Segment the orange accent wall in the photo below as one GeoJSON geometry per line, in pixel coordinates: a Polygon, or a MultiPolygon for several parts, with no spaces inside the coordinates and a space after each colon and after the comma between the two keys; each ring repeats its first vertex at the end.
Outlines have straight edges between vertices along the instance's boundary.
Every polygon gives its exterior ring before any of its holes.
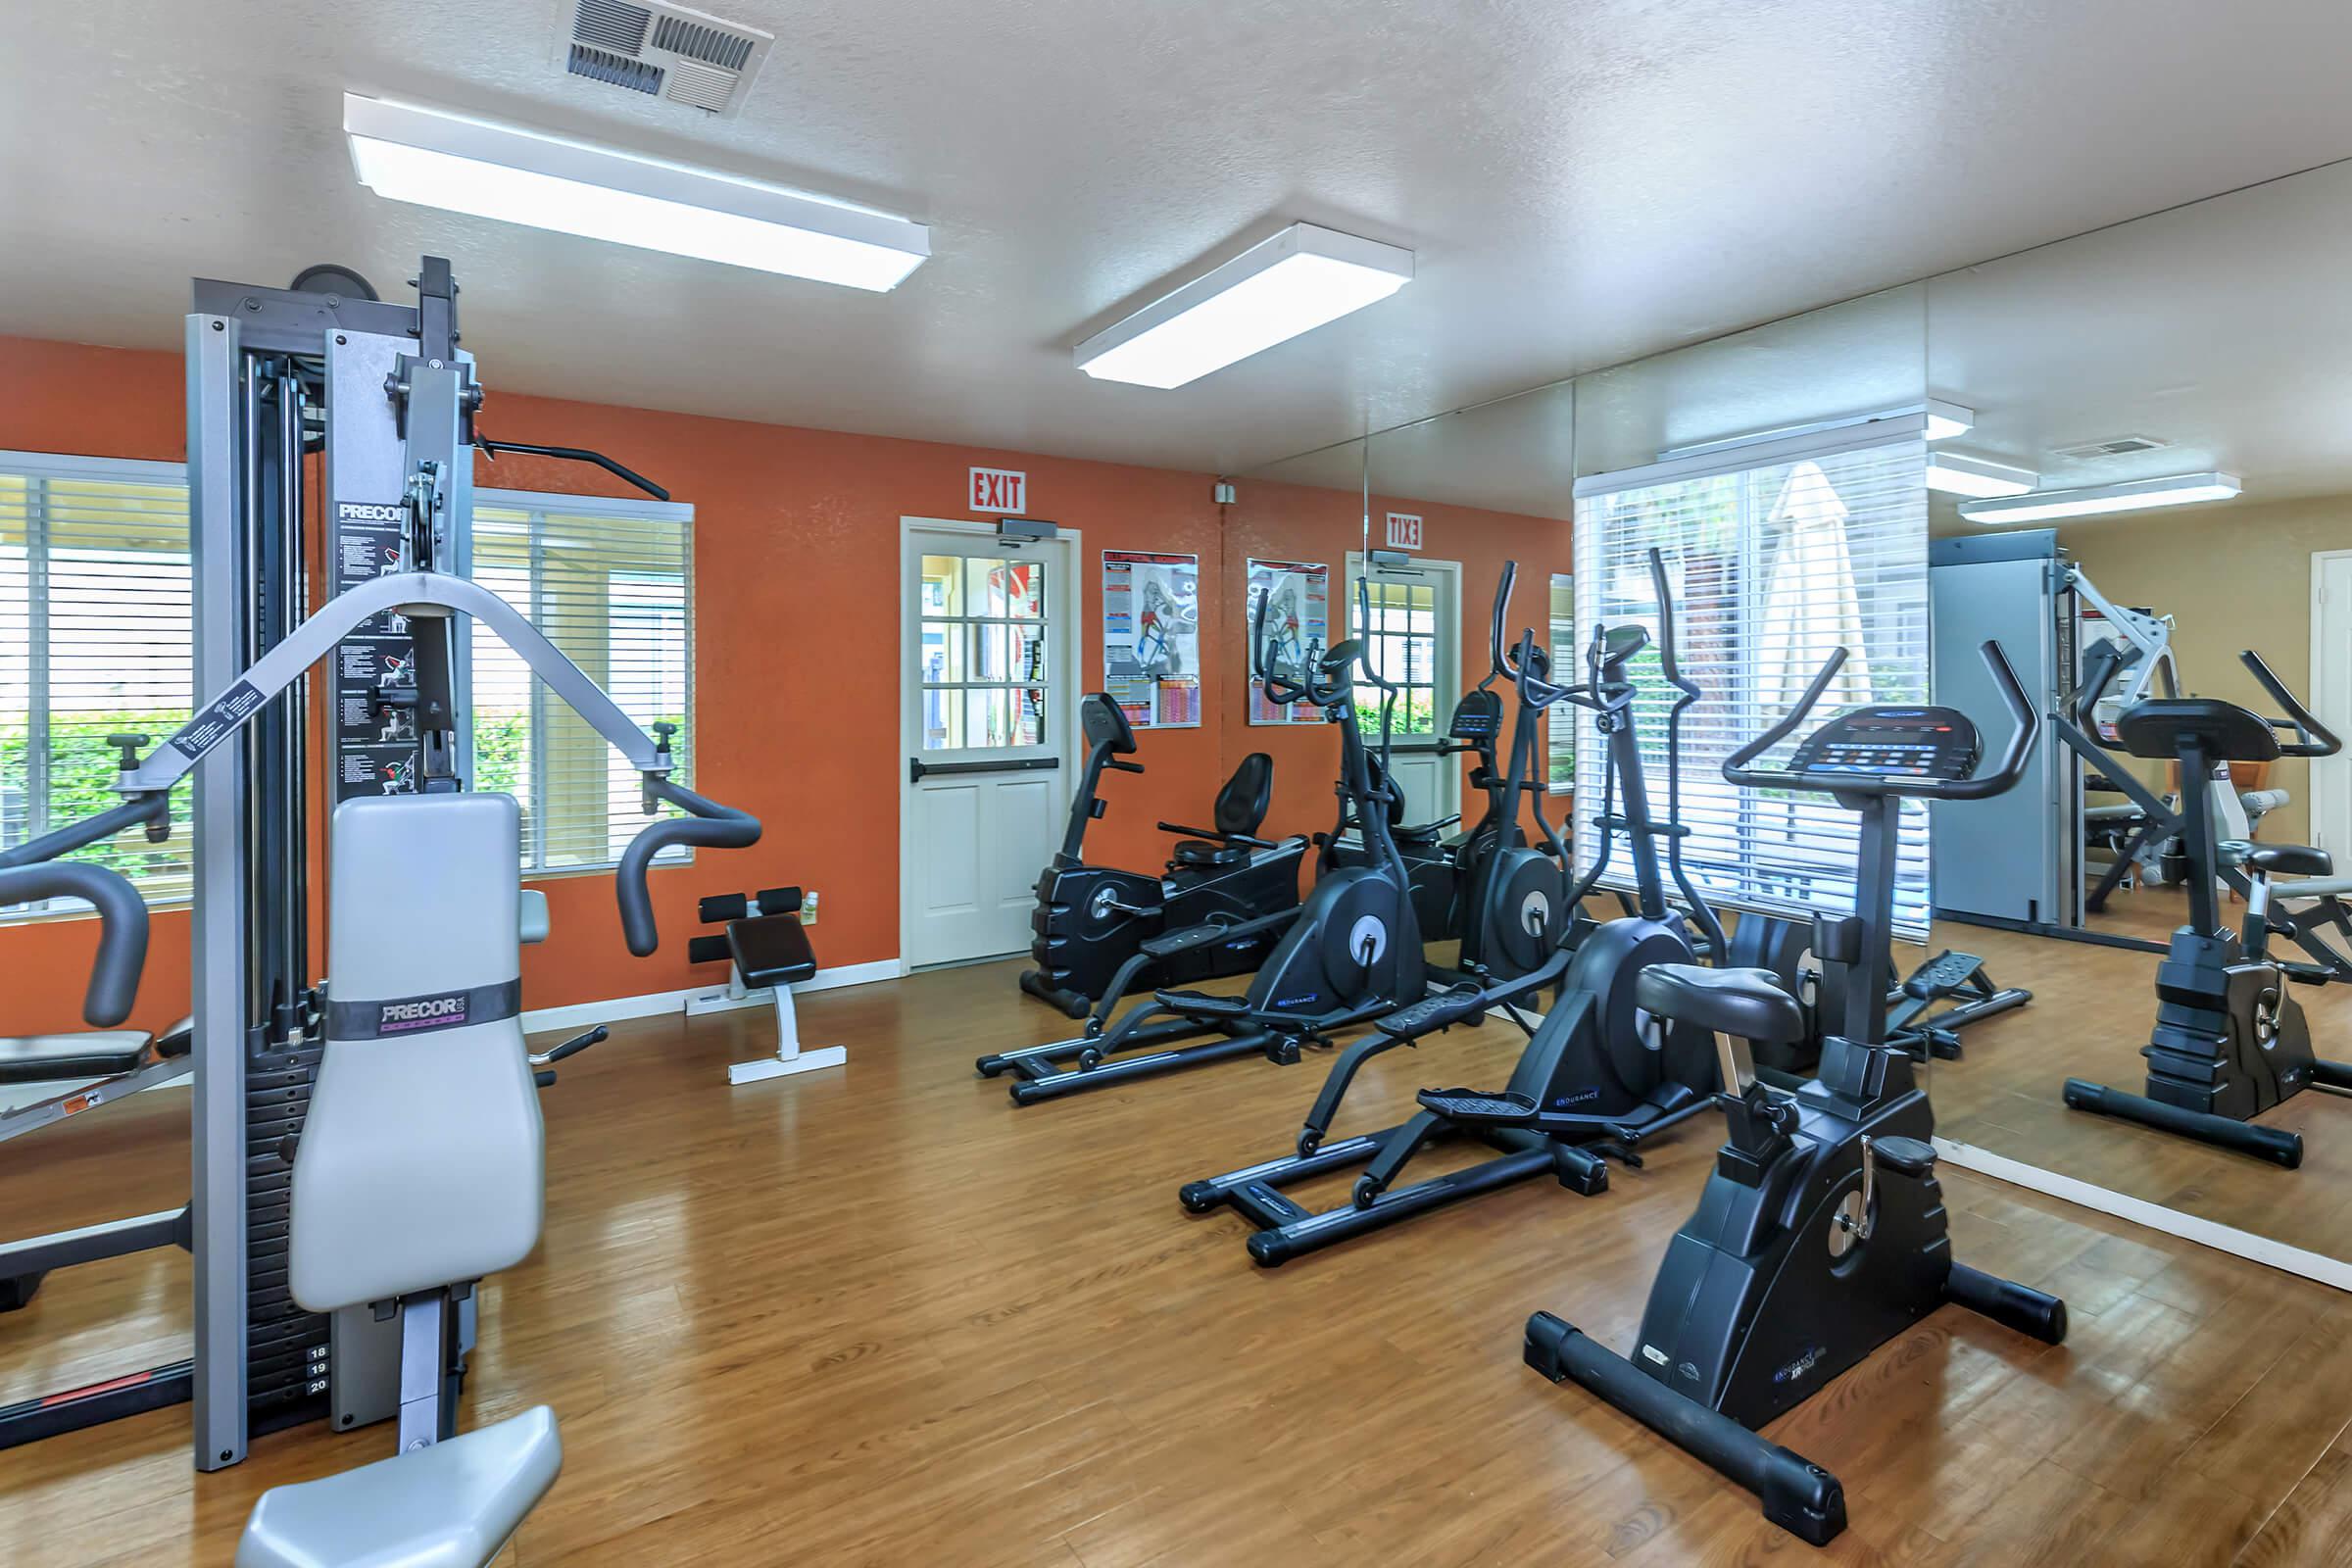
{"type": "MultiPolygon", "coordinates": [[[[696,713],[692,716],[696,787],[762,817],[767,832],[756,849],[652,873],[662,948],[644,961],[625,957],[609,874],[546,878],[552,939],[523,953],[525,1005],[546,1007],[715,982],[716,968],[685,961],[702,895],[795,882],[824,895],[813,943],[827,967],[895,957],[898,952],[899,669],[899,518],[962,516],[968,466],[1027,470],[1031,513],[1082,531],[1084,681],[1102,682],[1100,554],[1104,548],[1181,552],[1200,556],[1204,726],[1141,736],[1146,776],[1114,775],[1104,786],[1111,812],[1089,833],[1089,858],[1141,866],[1165,857],[1156,819],[1200,821],[1229,769],[1252,749],[1274,755],[1277,780],[1269,830],[1307,832],[1330,826],[1338,741],[1330,727],[1249,727],[1240,612],[1249,557],[1329,561],[1337,619],[1345,552],[1358,544],[1362,502],[1354,493],[1241,481],[1239,505],[1214,505],[1210,475],[611,407],[500,391],[488,347],[489,388],[481,428],[504,439],[593,447],[653,477],[695,508],[696,713]]],[[[0,448],[156,460],[184,460],[183,375],[177,356],[0,337],[0,448]]],[[[1422,513],[1429,557],[1463,563],[1464,673],[1484,672],[1487,603],[1506,555],[1522,563],[1515,620],[1543,626],[1549,573],[1569,568],[1567,523],[1377,496],[1372,505],[1422,513]]],[[[95,929],[88,919],[0,926],[0,973],[8,977],[10,1032],[74,1028],[95,929]]],[[[186,1009],[188,926],[184,912],[158,915],[136,1022],[159,1028],[186,1009]]],[[[579,493],[622,493],[605,474],[572,464],[513,457],[475,464],[480,485],[579,493]]]]}

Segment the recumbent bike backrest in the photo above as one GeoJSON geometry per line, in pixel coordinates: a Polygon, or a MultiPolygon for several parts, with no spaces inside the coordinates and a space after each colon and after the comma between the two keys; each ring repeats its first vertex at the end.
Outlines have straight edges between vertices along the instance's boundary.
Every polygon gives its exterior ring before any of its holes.
{"type": "Polygon", "coordinates": [[[1138,749],[1131,725],[1119,706],[1107,693],[1086,694],[1081,703],[1081,730],[1090,749],[1107,745],[1110,754],[1116,756],[1131,755],[1138,749]]]}
{"type": "Polygon", "coordinates": [[[1269,808],[1274,763],[1267,753],[1251,753],[1243,760],[1215,799],[1213,825],[1219,834],[1254,837],[1269,808]]]}

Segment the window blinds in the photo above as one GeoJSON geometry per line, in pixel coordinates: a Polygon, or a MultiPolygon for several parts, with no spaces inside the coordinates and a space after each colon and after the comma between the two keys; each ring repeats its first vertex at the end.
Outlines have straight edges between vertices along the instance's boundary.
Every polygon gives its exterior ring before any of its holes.
{"type": "MultiPolygon", "coordinates": [[[[191,584],[186,492],[179,466],[0,452],[0,847],[11,847],[116,805],[117,753],[104,741],[109,733],[143,733],[159,743],[184,720],[192,706],[191,584]]],[[[185,899],[192,884],[188,791],[172,797],[173,835],[161,846],[129,833],[74,856],[127,874],[153,903],[185,899]]],[[[86,906],[70,899],[56,902],[63,909],[86,906]]]]}
{"type": "MultiPolygon", "coordinates": [[[[684,725],[692,710],[692,510],[683,506],[483,489],[475,494],[472,577],[523,614],[643,727],[664,720],[684,725]]],[[[527,665],[477,621],[472,636],[473,786],[512,793],[523,807],[524,872],[611,866],[644,823],[639,776],[616,751],[532,676],[527,665]]],[[[679,784],[692,783],[691,732],[683,729],[673,742],[679,784]]],[[[691,853],[679,848],[663,858],[685,859],[691,853]]]]}
{"type": "MultiPolygon", "coordinates": [[[[1853,705],[1927,701],[1929,653],[1925,445],[1915,434],[1837,445],[1818,437],[1579,481],[1575,513],[1576,622],[1588,640],[1596,626],[1641,623],[1654,643],[1636,662],[1638,729],[1652,806],[1662,817],[1667,804],[1664,716],[1674,695],[1657,674],[1657,607],[1645,557],[1653,545],[1662,551],[1677,603],[1680,662],[1705,695],[1685,716],[1680,783],[1685,861],[1703,894],[1727,906],[1790,917],[1853,909],[1858,818],[1824,794],[1742,790],[1722,778],[1722,761],[1790,709],[1833,647],[1847,646],[1850,658],[1805,729],[1853,705]]],[[[1923,801],[1902,802],[1894,906],[1895,932],[1907,940],[1925,941],[1930,911],[1929,813],[1923,801]]],[[[1594,858],[1605,749],[1589,743],[1576,750],[1579,869],[1594,858]]],[[[1630,887],[1630,864],[1620,845],[1607,882],[1630,887]]],[[[1580,647],[1573,673],[1586,674],[1580,647]]]]}

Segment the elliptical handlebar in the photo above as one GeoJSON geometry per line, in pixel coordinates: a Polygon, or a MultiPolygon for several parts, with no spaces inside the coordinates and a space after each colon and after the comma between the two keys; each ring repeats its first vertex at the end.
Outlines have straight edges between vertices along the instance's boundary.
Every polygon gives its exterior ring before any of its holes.
{"type": "Polygon", "coordinates": [[[2274,718],[2267,720],[2274,729],[2293,728],[2299,737],[2295,742],[2279,744],[2280,755],[2290,757],[2324,757],[2337,755],[2342,749],[2342,741],[2332,732],[2294,696],[2255,650],[2243,650],[2240,655],[2241,662],[2289,715],[2284,719],[2274,718]]]}
{"type": "Polygon", "coordinates": [[[661,775],[648,773],[643,782],[648,808],[657,800],[675,805],[690,814],[684,817],[665,817],[641,829],[624,850],[615,873],[615,887],[626,945],[633,956],[648,956],[658,950],[659,936],[646,874],[655,856],[673,845],[730,849],[746,848],[760,841],[763,825],[750,814],[700,796],[661,775]]]}
{"type": "Polygon", "coordinates": [[[1970,778],[1953,780],[1866,772],[1806,773],[1784,769],[1756,769],[1749,764],[1794,732],[1815,707],[1847,659],[1847,651],[1839,646],[1825,662],[1794,709],[1764,734],[1739,749],[1722,766],[1725,778],[1743,787],[1820,790],[1861,797],[1915,797],[1964,801],[1988,798],[2016,785],[2036,741],[2035,713],[1999,643],[1988,638],[1979,649],[2014,726],[2000,760],[1989,770],[1981,766],[1970,778]]]}
{"type": "Polygon", "coordinates": [[[1667,712],[1668,812],[1669,835],[1667,857],[1669,872],[1685,900],[1692,922],[1698,927],[1711,963],[1723,964],[1729,952],[1728,941],[1717,916],[1690,878],[1683,860],[1684,832],[1680,820],[1681,727],[1685,711],[1701,700],[1703,690],[1681,670],[1678,658],[1677,610],[1661,552],[1655,545],[1648,550],[1648,564],[1659,615],[1658,645],[1662,678],[1680,694],[1667,712]]]}

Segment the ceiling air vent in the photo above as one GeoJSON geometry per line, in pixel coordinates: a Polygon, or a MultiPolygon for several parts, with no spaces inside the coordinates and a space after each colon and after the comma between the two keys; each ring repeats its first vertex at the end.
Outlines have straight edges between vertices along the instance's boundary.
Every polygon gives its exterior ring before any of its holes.
{"type": "Polygon", "coordinates": [[[739,109],[773,40],[772,34],[661,0],[564,0],[554,56],[567,74],[720,116],[733,116],[739,109]]]}
{"type": "Polygon", "coordinates": [[[2086,461],[2157,450],[2170,445],[2167,441],[2141,435],[2128,435],[2052,449],[2054,456],[2079,461],[2086,461]]]}

